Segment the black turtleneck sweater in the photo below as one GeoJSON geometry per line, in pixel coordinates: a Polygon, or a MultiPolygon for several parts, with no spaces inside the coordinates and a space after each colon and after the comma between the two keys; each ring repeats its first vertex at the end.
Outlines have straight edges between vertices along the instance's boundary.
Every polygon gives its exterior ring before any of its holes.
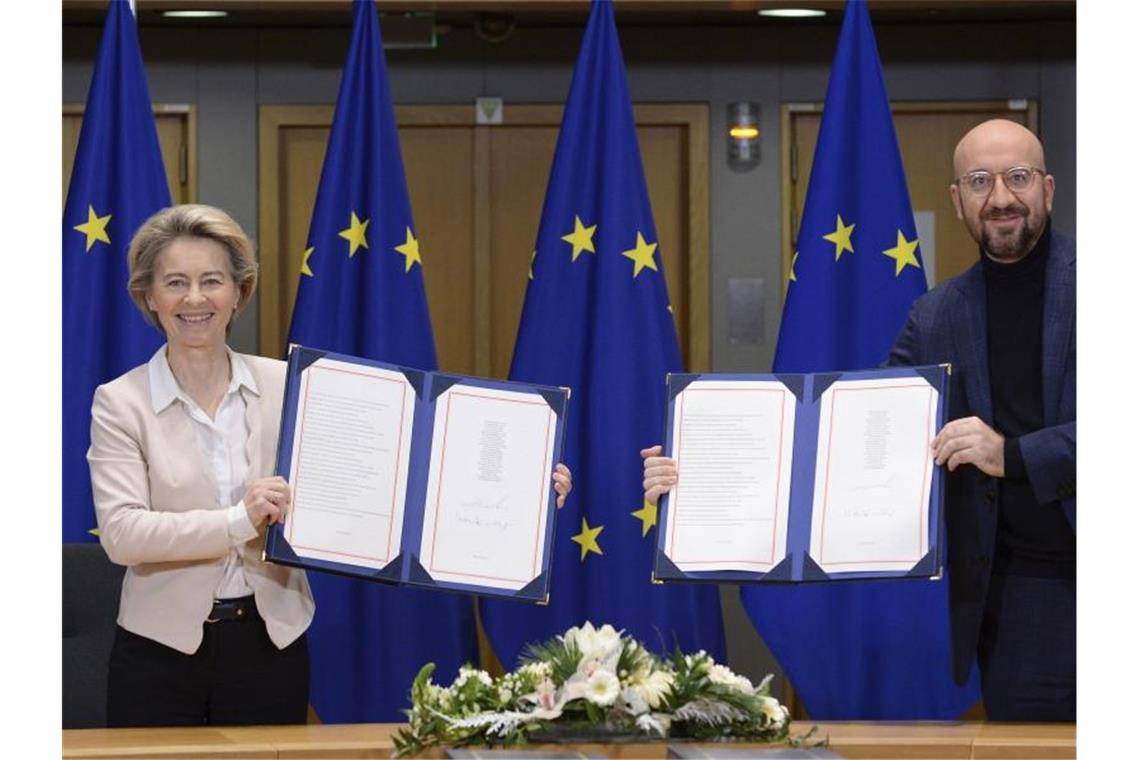
{"type": "Polygon", "coordinates": [[[1051,229],[1049,224],[1028,256],[1011,264],[996,263],[982,254],[986,286],[988,356],[995,429],[1005,437],[1005,478],[999,481],[998,528],[994,572],[1034,577],[1071,577],[1075,575],[1076,539],[1058,501],[1039,505],[1029,484],[1018,437],[1044,427],[1042,376],[1042,342],[1045,272],[1050,250],[1051,229]]]}

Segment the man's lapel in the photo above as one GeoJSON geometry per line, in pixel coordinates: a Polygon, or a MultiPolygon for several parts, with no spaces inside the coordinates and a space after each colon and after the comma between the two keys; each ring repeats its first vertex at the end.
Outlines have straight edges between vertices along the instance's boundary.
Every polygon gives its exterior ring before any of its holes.
{"type": "Polygon", "coordinates": [[[986,328],[985,287],[983,270],[980,262],[966,273],[959,286],[960,296],[964,300],[965,330],[953,330],[956,354],[965,366],[961,367],[963,380],[970,409],[991,427],[993,423],[992,400],[989,379],[988,348],[986,328]]]}

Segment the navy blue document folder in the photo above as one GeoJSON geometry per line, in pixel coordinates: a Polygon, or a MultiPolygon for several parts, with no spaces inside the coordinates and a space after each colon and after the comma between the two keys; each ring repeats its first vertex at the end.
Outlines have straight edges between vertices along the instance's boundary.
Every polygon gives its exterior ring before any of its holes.
{"type": "Polygon", "coordinates": [[[289,356],[276,469],[291,485],[294,502],[285,522],[267,529],[264,558],[276,563],[390,583],[544,603],[548,600],[557,498],[549,476],[561,456],[569,389],[430,372],[295,345],[289,356]],[[523,466],[534,492],[519,493],[517,474],[523,466]],[[503,484],[513,471],[517,480],[503,484]]]}
{"type": "Polygon", "coordinates": [[[664,454],[678,460],[678,484],[660,500],[653,580],[659,582],[815,582],[876,578],[939,578],[943,572],[944,530],[942,511],[945,474],[934,462],[928,445],[945,422],[950,365],[809,374],[669,374],[664,454]]]}

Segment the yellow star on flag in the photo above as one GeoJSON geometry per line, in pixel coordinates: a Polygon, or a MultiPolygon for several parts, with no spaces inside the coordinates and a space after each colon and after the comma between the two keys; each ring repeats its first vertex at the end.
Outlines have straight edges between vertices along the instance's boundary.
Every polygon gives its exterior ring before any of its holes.
{"type": "Polygon", "coordinates": [[[657,524],[658,508],[657,504],[651,503],[646,498],[643,502],[643,507],[639,510],[632,512],[631,515],[642,522],[642,536],[645,537],[651,528],[657,524]]]}
{"type": "Polygon", "coordinates": [[[597,225],[587,227],[583,225],[579,217],[576,214],[574,221],[575,226],[574,230],[561,238],[564,241],[572,244],[572,262],[576,261],[583,250],[595,253],[592,237],[596,229],[597,225]]]}
{"type": "Polygon", "coordinates": [[[789,274],[789,282],[796,282],[796,276],[794,268],[799,255],[798,251],[795,251],[791,263],[789,274]]]}
{"type": "Polygon", "coordinates": [[[405,256],[405,272],[409,272],[413,265],[418,262],[422,266],[422,260],[420,256],[419,245],[418,240],[414,237],[410,227],[406,227],[406,241],[402,244],[394,247],[396,251],[405,256]]]}
{"type": "Polygon", "coordinates": [[[360,247],[369,248],[365,234],[370,220],[366,219],[362,222],[353,211],[351,215],[350,227],[338,232],[339,236],[349,241],[350,248],[349,253],[350,259],[360,247]]]}
{"type": "Polygon", "coordinates": [[[641,233],[637,231],[637,240],[635,248],[622,252],[622,255],[630,259],[634,262],[634,266],[633,277],[635,277],[646,267],[658,272],[653,256],[658,243],[649,244],[645,241],[641,233]]]}
{"type": "Polygon", "coordinates": [[[901,230],[898,230],[896,246],[887,250],[883,251],[883,254],[895,260],[896,277],[900,275],[904,268],[909,265],[921,269],[920,265],[915,254],[919,244],[917,237],[914,241],[907,241],[901,230]]]}
{"type": "Polygon", "coordinates": [[[603,553],[598,544],[597,539],[598,535],[605,527],[600,525],[592,529],[583,516],[582,521],[582,531],[570,539],[581,546],[580,561],[584,562],[588,553],[592,552],[602,555],[603,553]]]}
{"type": "Polygon", "coordinates": [[[105,243],[110,244],[110,240],[105,229],[113,215],[109,214],[103,217],[98,216],[94,210],[93,206],[89,205],[88,218],[85,223],[74,226],[73,229],[86,235],[86,251],[90,251],[96,241],[100,241],[105,243]]]}
{"type": "Polygon", "coordinates": [[[300,270],[302,275],[312,277],[313,273],[308,263],[311,256],[315,252],[315,247],[309,247],[302,253],[302,261],[300,270]]]}
{"type": "Polygon", "coordinates": [[[529,281],[534,279],[533,265],[536,255],[536,250],[532,252],[530,260],[530,265],[528,275],[529,281]]]}
{"type": "Polygon", "coordinates": [[[846,225],[845,226],[841,216],[837,214],[836,230],[823,236],[824,239],[835,244],[836,249],[835,253],[837,262],[839,260],[844,251],[848,251],[854,253],[851,236],[856,224],[846,225]]]}

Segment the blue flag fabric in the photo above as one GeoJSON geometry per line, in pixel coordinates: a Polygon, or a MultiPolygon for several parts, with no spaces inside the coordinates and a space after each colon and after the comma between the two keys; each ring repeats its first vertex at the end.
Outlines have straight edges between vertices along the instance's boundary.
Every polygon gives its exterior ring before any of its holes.
{"type": "MultiPolygon", "coordinates": [[[[406,185],[377,16],[373,2],[354,2],[353,32],[319,184],[288,340],[300,344],[430,370],[437,366],[417,240],[406,185]]],[[[408,692],[421,664],[436,662],[440,679],[449,679],[464,661],[477,662],[474,605],[469,597],[389,587],[312,571],[309,576],[318,608],[309,635],[311,662],[311,702],[322,722],[397,722],[405,719],[400,710],[409,707],[408,692]]]]}
{"type": "Polygon", "coordinates": [[[574,491],[557,518],[550,603],[542,608],[495,600],[481,600],[482,623],[499,658],[510,669],[527,643],[543,640],[586,620],[625,629],[654,649],[679,643],[686,651],[702,648],[719,659],[724,657],[724,635],[717,588],[650,584],[657,508],[643,504],[641,448],[661,440],[664,424],[665,374],[682,366],[639,150],[612,4],[605,0],[593,4],[566,105],[546,195],[510,375],[511,379],[572,388],[563,458],[574,474],[574,491]]]}
{"type": "MultiPolygon", "coordinates": [[[[833,64],[784,308],[773,372],[814,372],[874,367],[883,364],[913,302],[926,288],[912,210],[872,28],[865,3],[860,0],[848,3],[833,64]]],[[[979,698],[976,681],[961,689],[952,680],[946,581],[890,580],[789,587],[743,587],[742,598],[750,617],[787,674],[812,719],[956,719],[979,698]]]]}
{"type": "Polygon", "coordinates": [[[86,453],[90,443],[90,410],[95,388],[149,359],[162,342],[162,335],[145,321],[128,295],[127,251],[132,234],[148,217],[171,202],[144,72],[134,18],[126,0],[111,0],[92,76],[62,222],[62,430],[63,542],[95,541],[90,532],[96,525],[86,453]]]}

